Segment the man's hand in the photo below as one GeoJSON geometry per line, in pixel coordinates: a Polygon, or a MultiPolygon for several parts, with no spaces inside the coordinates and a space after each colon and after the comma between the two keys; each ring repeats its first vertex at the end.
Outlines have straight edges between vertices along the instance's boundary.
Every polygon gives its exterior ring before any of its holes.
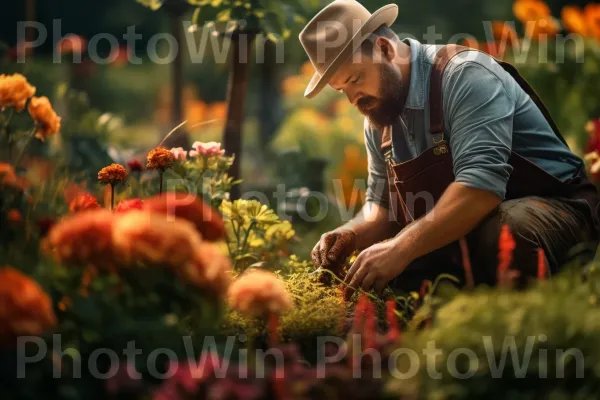
{"type": "Polygon", "coordinates": [[[348,298],[356,289],[361,288],[368,292],[372,287],[380,294],[388,283],[402,272],[411,261],[411,258],[404,252],[399,244],[399,237],[388,241],[376,244],[361,252],[348,272],[344,282],[351,287],[345,292],[348,298]]]}
{"type": "Polygon", "coordinates": [[[311,253],[313,265],[317,268],[324,268],[337,267],[342,264],[345,260],[356,248],[357,239],[356,234],[353,230],[345,228],[340,228],[333,231],[323,234],[311,253]]]}

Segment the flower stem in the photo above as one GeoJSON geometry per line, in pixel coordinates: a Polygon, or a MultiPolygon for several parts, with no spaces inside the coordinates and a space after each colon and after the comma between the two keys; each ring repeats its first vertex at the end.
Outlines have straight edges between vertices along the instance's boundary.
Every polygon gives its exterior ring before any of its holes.
{"type": "Polygon", "coordinates": [[[114,192],[115,186],[112,182],[111,185],[111,210],[114,210],[114,192]]]}
{"type": "Polygon", "coordinates": [[[159,195],[161,195],[163,190],[163,173],[161,170],[159,173],[159,195]]]}
{"type": "Polygon", "coordinates": [[[25,143],[21,151],[14,164],[15,169],[17,169],[19,164],[21,161],[35,134],[37,130],[37,126],[34,126],[27,138],[25,143]]]}

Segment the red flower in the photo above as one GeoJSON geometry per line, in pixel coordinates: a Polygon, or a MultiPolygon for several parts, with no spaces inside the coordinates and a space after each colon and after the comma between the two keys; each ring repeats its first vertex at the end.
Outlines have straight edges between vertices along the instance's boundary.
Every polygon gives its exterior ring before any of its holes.
{"type": "Polygon", "coordinates": [[[600,119],[595,119],[590,121],[586,124],[585,129],[589,135],[589,138],[587,143],[586,152],[584,153],[591,153],[597,150],[600,154],[600,119]]]}
{"type": "Polygon", "coordinates": [[[39,335],[56,324],[56,320],[50,298],[36,282],[12,267],[5,267],[0,270],[0,343],[4,344],[22,335],[39,335]]]}
{"type": "Polygon", "coordinates": [[[97,209],[101,207],[100,206],[95,197],[88,193],[84,192],[76,196],[69,204],[69,209],[71,213],[75,213],[80,211],[97,209]]]}
{"type": "Polygon", "coordinates": [[[377,317],[375,311],[375,305],[371,301],[367,299],[366,307],[365,312],[366,313],[365,318],[366,320],[364,336],[365,336],[365,349],[375,348],[377,330],[376,327],[377,321],[377,317]]]}
{"type": "Polygon", "coordinates": [[[152,197],[144,201],[143,209],[151,212],[169,215],[188,220],[194,224],[198,232],[202,235],[203,239],[210,241],[216,241],[225,237],[225,230],[222,218],[218,211],[206,204],[194,195],[179,193],[165,193],[165,194],[152,197]]]}
{"type": "Polygon", "coordinates": [[[143,207],[143,202],[142,200],[138,198],[133,198],[135,199],[130,199],[124,200],[119,203],[115,209],[115,212],[120,213],[127,212],[133,210],[141,210],[143,207]]]}
{"type": "Polygon", "coordinates": [[[461,238],[459,241],[461,251],[463,268],[465,273],[466,283],[467,288],[474,288],[474,279],[471,266],[469,252],[467,243],[465,239],[461,238]]]}
{"type": "Polygon", "coordinates": [[[8,211],[7,215],[7,219],[12,222],[14,223],[18,223],[22,221],[23,219],[23,217],[21,213],[16,209],[12,209],[8,211]]]}
{"type": "Polygon", "coordinates": [[[512,262],[512,255],[515,248],[516,244],[508,226],[509,225],[503,225],[500,233],[499,240],[499,252],[498,256],[499,260],[499,264],[498,269],[502,272],[506,271],[509,269],[512,262]]]}
{"type": "Polygon", "coordinates": [[[397,317],[395,312],[396,308],[396,302],[394,298],[386,300],[386,318],[388,326],[388,330],[387,335],[389,341],[393,342],[397,341],[400,335],[400,332],[398,324],[397,317]]]}
{"type": "Polygon", "coordinates": [[[132,160],[128,162],[127,161],[127,166],[128,166],[131,172],[141,172],[143,169],[143,167],[139,160],[132,160]]]}

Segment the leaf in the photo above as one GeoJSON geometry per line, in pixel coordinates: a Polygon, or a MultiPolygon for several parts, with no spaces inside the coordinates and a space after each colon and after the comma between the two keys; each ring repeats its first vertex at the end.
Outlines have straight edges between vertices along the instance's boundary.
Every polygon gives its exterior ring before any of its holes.
{"type": "Polygon", "coordinates": [[[231,9],[227,9],[220,11],[217,15],[216,20],[219,22],[225,22],[230,20],[231,14],[231,9]]]}

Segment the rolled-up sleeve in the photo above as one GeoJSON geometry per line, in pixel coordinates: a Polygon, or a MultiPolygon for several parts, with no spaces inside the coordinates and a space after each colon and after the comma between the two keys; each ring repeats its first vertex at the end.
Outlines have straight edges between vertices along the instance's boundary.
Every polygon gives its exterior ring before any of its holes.
{"type": "Polygon", "coordinates": [[[455,181],[467,186],[492,192],[504,201],[506,186],[513,168],[507,163],[511,153],[512,143],[513,118],[515,107],[515,102],[506,89],[501,79],[491,70],[476,62],[464,62],[448,74],[444,80],[444,112],[450,138],[450,147],[452,152],[455,181]]]}
{"type": "Polygon", "coordinates": [[[371,128],[367,120],[365,120],[364,134],[368,160],[368,176],[366,197],[366,201],[378,204],[389,209],[389,190],[387,176],[386,163],[380,148],[381,144],[381,135],[371,128]]]}

